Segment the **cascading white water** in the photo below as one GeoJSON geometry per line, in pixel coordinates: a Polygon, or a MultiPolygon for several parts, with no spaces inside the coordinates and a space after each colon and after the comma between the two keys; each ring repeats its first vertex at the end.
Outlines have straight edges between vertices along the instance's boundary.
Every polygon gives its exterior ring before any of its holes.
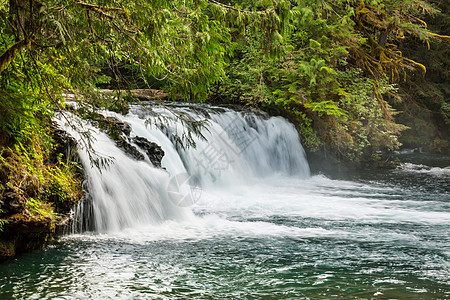
{"type": "MultiPolygon", "coordinates": [[[[170,219],[186,218],[190,211],[177,207],[169,200],[166,188],[170,177],[168,173],[163,170],[153,167],[148,161],[138,161],[130,157],[117,147],[107,135],[91,127],[96,139],[92,142],[93,149],[98,155],[113,158],[108,164],[101,168],[92,165],[86,149],[79,151],[80,158],[83,164],[86,178],[86,187],[90,203],[80,203],[79,210],[91,209],[93,211],[88,213],[94,220],[84,220],[90,222],[97,231],[112,231],[132,226],[155,223],[170,219]]],[[[76,138],[78,133],[66,127],[76,138]]],[[[86,227],[79,223],[75,229],[86,227]]],[[[77,217],[78,222],[84,222],[82,217],[77,217]]],[[[80,215],[88,212],[79,211],[80,215]]]]}
{"type": "Polygon", "coordinates": [[[332,180],[322,175],[309,177],[308,167],[295,128],[281,118],[264,118],[251,114],[243,115],[235,111],[202,107],[153,108],[153,114],[136,105],[126,117],[108,112],[102,114],[118,117],[132,126],[130,141],[143,141],[132,136],[144,137],[161,145],[165,152],[162,165],[166,170],[154,168],[149,159],[138,161],[119,149],[109,137],[84,122],[84,127],[93,131],[93,147],[100,155],[114,157],[114,162],[107,168],[91,167],[87,151],[80,151],[87,176],[87,200],[80,203],[79,211],[85,214],[74,227],[107,234],[85,233],[67,235],[52,247],[0,266],[0,299],[43,299],[57,298],[116,299],[258,298],[291,299],[320,298],[449,299],[450,192],[448,184],[450,160],[448,156],[409,158],[397,170],[374,170],[345,175],[341,180],[332,180]],[[209,119],[209,126],[201,131],[206,140],[193,136],[196,148],[182,149],[176,139],[188,132],[181,119],[198,120],[209,119]],[[170,119],[161,129],[154,124],[159,115],[170,119]],[[153,125],[145,125],[148,118],[153,125]]]}
{"type": "MultiPolygon", "coordinates": [[[[90,204],[82,203],[79,207],[83,214],[93,218],[91,226],[82,225],[83,219],[79,217],[79,223],[75,225],[75,230],[90,227],[102,232],[149,224],[153,224],[168,220],[185,220],[193,217],[191,210],[183,207],[173,198],[174,193],[182,196],[187,193],[192,193],[193,180],[197,189],[227,189],[237,185],[250,184],[263,178],[281,174],[292,177],[303,178],[309,177],[309,169],[305,154],[294,126],[281,117],[264,118],[253,114],[244,114],[228,109],[213,110],[209,109],[207,123],[201,132],[203,138],[191,133],[191,137],[196,146],[181,148],[175,138],[190,134],[189,129],[173,114],[174,110],[185,115],[191,120],[199,121],[206,118],[203,114],[182,107],[169,110],[162,108],[154,109],[158,115],[164,117],[165,127],[159,127],[156,120],[155,114],[139,106],[135,106],[128,115],[124,116],[109,112],[102,112],[106,115],[116,117],[131,125],[131,137],[136,136],[143,137],[160,145],[165,153],[162,163],[164,170],[154,167],[149,160],[138,161],[128,155],[122,150],[105,134],[85,123],[94,133],[93,149],[100,155],[113,158],[113,162],[104,168],[98,168],[92,165],[86,149],[81,149],[80,154],[87,178],[87,187],[90,204]],[[189,180],[188,185],[182,186],[183,178],[189,180]]],[[[60,124],[76,138],[80,138],[77,133],[60,120],[60,124]]],[[[197,195],[189,195],[189,204],[199,200],[197,195]]]]}

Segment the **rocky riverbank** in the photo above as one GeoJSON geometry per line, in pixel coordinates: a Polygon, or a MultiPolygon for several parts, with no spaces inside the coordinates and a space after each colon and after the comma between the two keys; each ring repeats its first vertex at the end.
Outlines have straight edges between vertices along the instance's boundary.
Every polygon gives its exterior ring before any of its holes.
{"type": "Polygon", "coordinates": [[[50,127],[52,141],[50,149],[39,148],[27,149],[24,145],[23,149],[1,146],[0,152],[0,261],[11,258],[18,254],[42,248],[54,237],[58,227],[63,226],[72,206],[80,200],[82,196],[81,184],[83,180],[83,173],[77,162],[76,141],[65,132],[52,123],[50,127]]]}

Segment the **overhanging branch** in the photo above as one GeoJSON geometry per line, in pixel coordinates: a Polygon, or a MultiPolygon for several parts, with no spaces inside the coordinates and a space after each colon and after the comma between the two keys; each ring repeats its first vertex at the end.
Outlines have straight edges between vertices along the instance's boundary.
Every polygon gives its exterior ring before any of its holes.
{"type": "Polygon", "coordinates": [[[0,74],[2,73],[4,69],[6,69],[13,60],[18,53],[24,48],[29,48],[31,45],[31,40],[25,39],[23,39],[7,49],[0,57],[0,74]]]}
{"type": "Polygon", "coordinates": [[[216,5],[218,5],[227,9],[236,11],[242,13],[249,14],[253,14],[254,12],[249,11],[236,8],[232,6],[220,3],[220,2],[213,0],[209,0],[207,1],[216,5]]]}

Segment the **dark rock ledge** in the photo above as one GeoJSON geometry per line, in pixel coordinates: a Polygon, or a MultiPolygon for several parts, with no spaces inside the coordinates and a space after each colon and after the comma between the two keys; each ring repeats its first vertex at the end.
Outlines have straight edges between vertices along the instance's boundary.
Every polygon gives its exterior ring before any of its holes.
{"type": "Polygon", "coordinates": [[[68,110],[91,122],[95,126],[107,134],[111,139],[115,141],[116,146],[122,149],[128,155],[137,160],[145,160],[145,156],[138,148],[142,150],[147,156],[151,163],[156,167],[161,168],[161,161],[165,153],[159,145],[143,137],[131,137],[131,126],[127,123],[115,117],[106,117],[96,112],[89,111],[89,112],[82,109],[76,109],[68,105],[68,110]]]}

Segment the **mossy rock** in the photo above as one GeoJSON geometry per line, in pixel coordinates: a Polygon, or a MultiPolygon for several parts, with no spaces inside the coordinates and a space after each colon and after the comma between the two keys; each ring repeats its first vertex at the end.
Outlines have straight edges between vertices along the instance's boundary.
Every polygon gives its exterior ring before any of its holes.
{"type": "Polygon", "coordinates": [[[45,246],[55,229],[55,222],[51,218],[45,217],[32,216],[25,212],[20,214],[15,214],[7,219],[8,223],[5,225],[3,230],[0,234],[0,262],[11,258],[18,254],[41,249],[45,246]]]}

